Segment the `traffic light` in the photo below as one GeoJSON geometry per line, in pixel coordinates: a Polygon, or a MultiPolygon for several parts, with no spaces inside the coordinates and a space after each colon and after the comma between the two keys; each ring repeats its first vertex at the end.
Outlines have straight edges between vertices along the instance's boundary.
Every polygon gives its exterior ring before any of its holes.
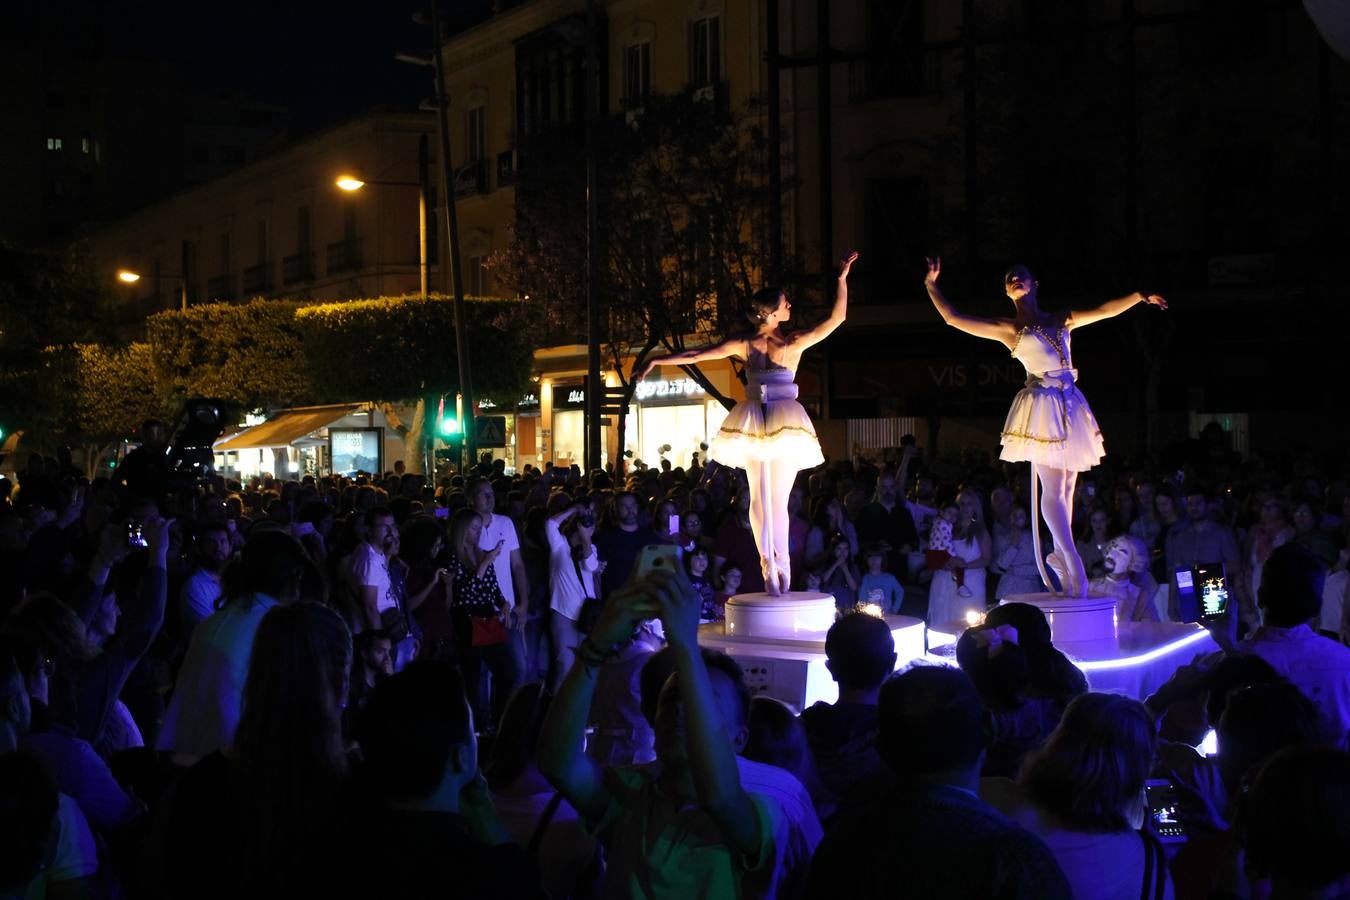
{"type": "Polygon", "coordinates": [[[440,437],[444,439],[452,439],[458,437],[460,433],[460,426],[455,416],[442,414],[437,425],[437,432],[440,437]]]}

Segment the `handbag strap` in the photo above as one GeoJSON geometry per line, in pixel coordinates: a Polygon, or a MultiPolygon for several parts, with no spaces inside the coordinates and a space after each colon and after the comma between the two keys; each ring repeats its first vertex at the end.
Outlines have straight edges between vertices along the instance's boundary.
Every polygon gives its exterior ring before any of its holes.
{"type": "Polygon", "coordinates": [[[572,553],[572,559],[578,580],[578,585],[584,599],[585,598],[590,598],[593,592],[587,592],[580,560],[572,553]]]}
{"type": "Polygon", "coordinates": [[[1165,894],[1166,876],[1166,863],[1165,854],[1159,842],[1145,827],[1138,831],[1144,846],[1144,864],[1141,891],[1141,900],[1162,900],[1165,894]]]}
{"type": "Polygon", "coordinates": [[[561,792],[555,792],[541,814],[539,819],[528,843],[526,849],[531,858],[537,858],[544,835],[556,812],[560,805],[563,798],[561,792]]]}

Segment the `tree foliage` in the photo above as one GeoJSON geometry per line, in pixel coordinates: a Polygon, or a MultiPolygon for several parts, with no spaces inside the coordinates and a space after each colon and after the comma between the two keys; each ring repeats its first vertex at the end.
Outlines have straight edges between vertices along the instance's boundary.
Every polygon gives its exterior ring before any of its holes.
{"type": "MultiPolygon", "coordinates": [[[[634,371],[653,353],[682,350],[686,342],[709,343],[742,326],[742,303],[762,278],[761,263],[767,256],[767,198],[762,133],[713,103],[687,94],[646,98],[640,115],[601,122],[595,146],[599,155],[600,297],[609,314],[604,337],[616,366],[635,351],[634,371]]],[[[580,339],[584,327],[585,279],[585,144],[545,136],[523,146],[512,245],[491,261],[506,282],[531,299],[532,310],[554,333],[580,339]]],[[[694,365],[689,373],[714,395],[727,402],[694,365]]]]}
{"type": "MultiPolygon", "coordinates": [[[[351,399],[393,400],[433,393],[453,392],[460,389],[452,297],[411,295],[305,306],[297,310],[295,320],[302,344],[305,364],[316,402],[351,399]]],[[[525,391],[532,361],[531,348],[522,337],[527,312],[522,302],[495,298],[466,297],[466,322],[470,335],[470,374],[475,395],[493,394],[513,399],[525,391]]]]}
{"type": "Polygon", "coordinates": [[[288,406],[308,401],[314,393],[309,379],[296,318],[299,302],[257,299],[241,305],[219,303],[194,305],[186,311],[168,310],[149,317],[148,326],[154,369],[171,396],[179,401],[189,396],[217,397],[247,408],[288,406]]]}

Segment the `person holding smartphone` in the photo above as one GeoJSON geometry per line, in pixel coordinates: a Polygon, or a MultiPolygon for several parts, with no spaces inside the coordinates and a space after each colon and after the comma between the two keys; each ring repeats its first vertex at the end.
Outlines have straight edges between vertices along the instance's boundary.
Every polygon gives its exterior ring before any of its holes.
{"type": "Polygon", "coordinates": [[[701,649],[696,641],[702,601],[679,566],[667,566],[630,581],[610,597],[592,631],[577,649],[576,659],[545,719],[538,746],[540,768],[606,846],[608,896],[674,898],[697,896],[772,896],[781,867],[781,812],[772,798],[745,791],[735,756],[748,740],[749,693],[737,664],[726,655],[701,649]],[[676,661],[676,671],[661,691],[655,722],[657,764],[650,767],[606,770],[582,752],[582,737],[601,666],[630,638],[637,624],[658,614],[676,661]]]}
{"type": "Polygon", "coordinates": [[[583,637],[579,624],[588,601],[594,602],[596,597],[596,576],[603,571],[593,540],[596,524],[593,508],[587,503],[575,503],[545,521],[545,533],[549,550],[549,605],[550,609],[549,632],[552,647],[550,684],[555,691],[567,671],[571,668],[577,646],[583,637]],[[562,530],[570,523],[566,535],[562,530]]]}

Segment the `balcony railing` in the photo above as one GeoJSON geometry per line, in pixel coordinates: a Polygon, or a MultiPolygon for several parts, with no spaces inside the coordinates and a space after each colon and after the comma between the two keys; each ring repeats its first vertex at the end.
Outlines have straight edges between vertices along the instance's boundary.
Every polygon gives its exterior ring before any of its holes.
{"type": "Polygon", "coordinates": [[[266,293],[271,290],[273,273],[271,261],[244,268],[242,275],[242,291],[245,296],[253,296],[266,293]]]}
{"type": "Polygon", "coordinates": [[[229,301],[237,299],[236,288],[236,276],[232,273],[227,273],[210,278],[207,283],[207,301],[229,301]]]}
{"type": "Polygon", "coordinates": [[[361,265],[360,254],[360,243],[358,239],[353,238],[329,243],[326,248],[327,273],[331,274],[358,269],[361,265]]]}
{"type": "Polygon", "coordinates": [[[284,257],[282,261],[283,275],[283,284],[290,285],[314,280],[314,265],[312,252],[304,251],[299,253],[284,257]]]}

